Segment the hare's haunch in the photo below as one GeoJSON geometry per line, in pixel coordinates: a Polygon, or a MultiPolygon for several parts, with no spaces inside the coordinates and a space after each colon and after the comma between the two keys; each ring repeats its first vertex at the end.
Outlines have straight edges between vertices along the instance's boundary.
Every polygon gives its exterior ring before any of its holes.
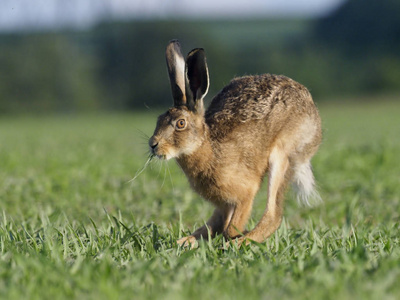
{"type": "Polygon", "coordinates": [[[165,159],[175,158],[187,177],[192,188],[199,194],[215,206],[215,211],[206,224],[195,231],[192,235],[178,240],[179,244],[193,244],[198,239],[222,233],[229,239],[238,237],[239,244],[246,239],[262,242],[278,228],[282,219],[284,200],[284,192],[289,182],[293,183],[299,199],[307,203],[310,198],[320,198],[314,188],[314,180],[310,160],[317,150],[321,141],[321,121],[309,91],[302,85],[287,77],[268,74],[235,78],[214,97],[208,109],[204,111],[203,99],[209,88],[209,77],[204,49],[195,49],[190,52],[185,60],[181,53],[179,41],[172,40],[166,48],[166,57],[168,70],[174,102],[174,106],[158,118],[155,131],[149,142],[151,152],[160,158],[165,159]],[[268,188],[267,207],[261,219],[254,229],[248,232],[244,230],[251,213],[253,200],[266,174],[268,175],[268,188]]]}

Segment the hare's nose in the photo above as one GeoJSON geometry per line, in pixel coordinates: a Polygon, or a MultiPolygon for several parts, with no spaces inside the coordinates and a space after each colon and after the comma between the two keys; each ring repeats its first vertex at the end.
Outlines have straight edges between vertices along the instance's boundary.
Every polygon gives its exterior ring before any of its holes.
{"type": "Polygon", "coordinates": [[[149,142],[149,145],[152,150],[154,150],[158,145],[158,143],[155,139],[151,138],[149,142]]]}

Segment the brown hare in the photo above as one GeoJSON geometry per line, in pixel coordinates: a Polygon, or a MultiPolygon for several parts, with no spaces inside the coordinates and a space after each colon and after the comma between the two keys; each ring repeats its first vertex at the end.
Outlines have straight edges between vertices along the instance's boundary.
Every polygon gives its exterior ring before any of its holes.
{"type": "Polygon", "coordinates": [[[193,190],[215,206],[215,211],[206,224],[198,229],[191,235],[177,240],[178,245],[193,246],[198,239],[212,237],[219,233],[230,239],[235,239],[239,245],[250,240],[262,242],[278,229],[281,223],[284,204],[284,193],[288,183],[292,182],[299,199],[307,203],[309,198],[319,198],[314,188],[314,180],[310,160],[317,150],[321,142],[321,123],[318,111],[309,92],[304,86],[285,76],[267,74],[235,78],[213,98],[208,109],[204,110],[203,99],[209,89],[209,76],[204,49],[195,49],[190,52],[185,61],[181,53],[179,41],[173,39],[166,48],[166,58],[174,104],[167,112],[159,116],[154,134],[149,141],[151,153],[162,159],[175,159],[187,177],[193,190]],[[267,206],[261,219],[252,231],[245,231],[245,226],[250,216],[255,195],[259,189],[265,174],[268,174],[268,189],[267,206]]]}

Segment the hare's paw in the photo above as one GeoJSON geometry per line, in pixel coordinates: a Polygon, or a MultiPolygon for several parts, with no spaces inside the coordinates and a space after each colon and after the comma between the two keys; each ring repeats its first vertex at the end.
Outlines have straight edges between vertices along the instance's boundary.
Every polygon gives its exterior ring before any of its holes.
{"type": "Polygon", "coordinates": [[[177,240],[177,244],[180,246],[185,247],[189,247],[187,248],[193,249],[198,247],[198,243],[195,237],[193,236],[186,236],[188,237],[184,237],[177,240]]]}
{"type": "Polygon", "coordinates": [[[246,245],[250,244],[250,240],[245,237],[247,236],[240,236],[242,237],[235,238],[225,243],[225,249],[227,249],[231,247],[236,247],[238,249],[240,248],[242,244],[245,245],[246,245]]]}

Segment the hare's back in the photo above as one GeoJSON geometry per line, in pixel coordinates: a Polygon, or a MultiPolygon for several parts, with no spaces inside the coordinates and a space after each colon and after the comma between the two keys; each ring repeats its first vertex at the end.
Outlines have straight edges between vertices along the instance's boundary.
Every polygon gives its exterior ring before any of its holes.
{"type": "Polygon", "coordinates": [[[289,78],[281,75],[263,74],[264,75],[248,76],[235,78],[214,97],[209,106],[205,114],[206,121],[212,131],[217,128],[221,129],[232,130],[239,125],[253,120],[267,119],[272,112],[275,115],[288,113],[294,109],[296,110],[314,106],[309,92],[304,86],[289,78]]]}

